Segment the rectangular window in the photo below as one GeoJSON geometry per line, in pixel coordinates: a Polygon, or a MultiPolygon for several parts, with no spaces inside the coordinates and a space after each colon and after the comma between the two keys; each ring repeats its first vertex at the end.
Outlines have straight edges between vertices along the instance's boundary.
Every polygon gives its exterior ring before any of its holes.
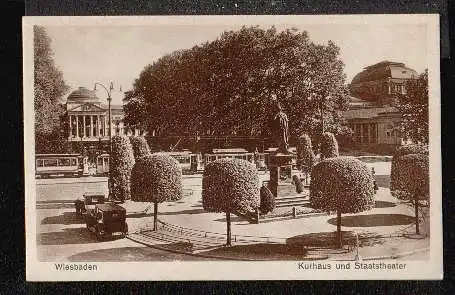
{"type": "Polygon", "coordinates": [[[56,167],[58,162],[57,159],[44,159],[43,162],[44,167],[56,167]]]}
{"type": "Polygon", "coordinates": [[[36,166],[39,167],[43,167],[43,160],[39,159],[37,160],[36,161],[36,166]]]}
{"type": "Polygon", "coordinates": [[[60,158],[62,159],[58,159],[58,166],[70,166],[70,159],[64,158],[60,158]]]}

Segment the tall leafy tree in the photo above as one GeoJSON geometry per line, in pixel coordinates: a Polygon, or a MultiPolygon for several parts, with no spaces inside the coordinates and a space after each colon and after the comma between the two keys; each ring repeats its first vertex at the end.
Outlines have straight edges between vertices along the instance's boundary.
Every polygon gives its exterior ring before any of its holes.
{"type": "Polygon", "coordinates": [[[184,50],[174,52],[145,67],[136,81],[130,94],[126,99],[126,113],[127,123],[133,125],[145,125],[150,131],[154,130],[161,135],[203,132],[209,135],[217,135],[270,136],[269,125],[273,110],[270,97],[272,93],[276,94],[289,117],[291,138],[295,138],[303,132],[310,134],[321,134],[323,124],[324,131],[338,133],[342,121],[337,112],[347,107],[348,99],[348,92],[343,71],[344,65],[339,58],[339,49],[332,41],[325,45],[313,44],[306,33],[291,29],[278,32],[274,27],[265,30],[258,27],[244,27],[237,31],[225,31],[218,39],[184,50]]]}
{"type": "Polygon", "coordinates": [[[406,95],[401,95],[398,99],[398,107],[403,115],[402,128],[404,137],[410,139],[414,142],[419,143],[428,143],[429,133],[428,124],[429,126],[429,111],[428,106],[429,102],[428,87],[428,69],[416,79],[413,79],[407,82],[406,87],[406,95]]]}
{"type": "Polygon", "coordinates": [[[70,89],[65,83],[62,72],[56,66],[53,59],[54,53],[51,47],[51,40],[44,27],[36,26],[34,28],[34,97],[35,119],[35,140],[37,152],[53,152],[63,150],[63,135],[61,132],[61,117],[65,110],[61,103],[63,95],[70,89]]]}

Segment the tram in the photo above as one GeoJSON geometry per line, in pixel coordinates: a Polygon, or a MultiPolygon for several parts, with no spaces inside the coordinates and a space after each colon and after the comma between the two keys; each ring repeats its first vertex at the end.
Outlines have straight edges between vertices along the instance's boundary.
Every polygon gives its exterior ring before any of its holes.
{"type": "Polygon", "coordinates": [[[53,176],[78,176],[82,175],[83,171],[82,164],[83,164],[83,160],[79,154],[37,154],[35,157],[35,173],[36,177],[40,177],[45,178],[53,176]]]}
{"type": "Polygon", "coordinates": [[[96,157],[96,175],[107,175],[109,171],[109,154],[105,153],[101,154],[96,157]]]}
{"type": "Polygon", "coordinates": [[[179,163],[179,164],[182,169],[182,173],[186,174],[190,174],[200,172],[202,172],[204,168],[203,169],[204,165],[201,154],[192,153],[191,151],[186,150],[182,151],[162,152],[161,152],[169,155],[176,159],[179,163]]]}
{"type": "Polygon", "coordinates": [[[204,163],[205,165],[211,162],[219,159],[228,158],[232,158],[241,159],[254,163],[254,154],[242,148],[232,148],[230,149],[213,149],[211,153],[208,153],[204,155],[204,163]]]}

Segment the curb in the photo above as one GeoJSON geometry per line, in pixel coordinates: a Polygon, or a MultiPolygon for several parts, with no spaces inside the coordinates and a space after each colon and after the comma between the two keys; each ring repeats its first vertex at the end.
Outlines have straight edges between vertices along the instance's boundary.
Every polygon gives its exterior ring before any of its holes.
{"type": "MultiPolygon", "coordinates": [[[[173,253],[187,255],[197,257],[210,258],[219,260],[242,261],[284,261],[282,260],[257,259],[245,258],[236,258],[225,256],[204,254],[201,252],[196,253],[177,250],[159,246],[159,244],[150,244],[131,237],[128,234],[127,237],[130,240],[148,247],[156,249],[173,253]]],[[[429,251],[430,247],[427,247],[419,249],[390,255],[362,257],[360,261],[380,260],[395,259],[408,256],[414,254],[422,252],[429,251]]],[[[309,257],[298,259],[300,261],[309,261],[324,260],[328,260],[329,256],[327,255],[322,256],[318,257],[310,258],[309,257]]],[[[329,261],[355,261],[355,257],[354,259],[332,259],[329,261]]]]}
{"type": "MultiPolygon", "coordinates": [[[[156,244],[148,244],[144,242],[136,240],[128,235],[127,238],[133,241],[148,247],[153,248],[160,250],[178,254],[182,254],[197,257],[210,258],[219,260],[240,261],[280,261],[278,260],[261,259],[241,258],[235,258],[226,256],[214,255],[204,254],[201,252],[195,253],[182,251],[171,249],[164,247],[162,247],[156,244]]],[[[328,259],[328,255],[318,257],[312,257],[314,258],[308,257],[298,259],[298,261],[309,261],[324,260],[328,259]]]]}

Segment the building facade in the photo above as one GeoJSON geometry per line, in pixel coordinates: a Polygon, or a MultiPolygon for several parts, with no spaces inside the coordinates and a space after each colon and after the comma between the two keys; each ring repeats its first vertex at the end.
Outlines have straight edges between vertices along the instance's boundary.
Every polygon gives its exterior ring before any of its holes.
{"type": "Polygon", "coordinates": [[[64,118],[68,143],[72,151],[81,152],[81,149],[92,149],[108,151],[109,139],[109,129],[110,127],[112,136],[117,135],[144,135],[144,132],[137,129],[127,128],[123,121],[124,116],[123,111],[123,106],[111,104],[111,126],[109,126],[109,114],[108,105],[96,96],[95,92],[84,87],[80,87],[74,91],[67,97],[66,108],[66,112],[64,118]]]}
{"type": "Polygon", "coordinates": [[[387,61],[383,61],[367,67],[354,77],[350,85],[351,96],[372,102],[379,105],[387,104],[392,98],[398,94],[406,94],[406,82],[410,80],[418,77],[418,73],[412,69],[406,67],[404,63],[387,61]]]}
{"type": "Polygon", "coordinates": [[[349,110],[344,112],[343,115],[353,132],[353,143],[358,146],[391,145],[399,145],[404,143],[403,139],[401,135],[401,122],[402,118],[399,111],[396,107],[392,106],[394,98],[398,95],[406,94],[406,87],[407,81],[418,77],[417,72],[407,67],[402,63],[386,61],[383,61],[367,67],[361,72],[354,77],[350,85],[351,97],[350,106],[349,110]]]}

